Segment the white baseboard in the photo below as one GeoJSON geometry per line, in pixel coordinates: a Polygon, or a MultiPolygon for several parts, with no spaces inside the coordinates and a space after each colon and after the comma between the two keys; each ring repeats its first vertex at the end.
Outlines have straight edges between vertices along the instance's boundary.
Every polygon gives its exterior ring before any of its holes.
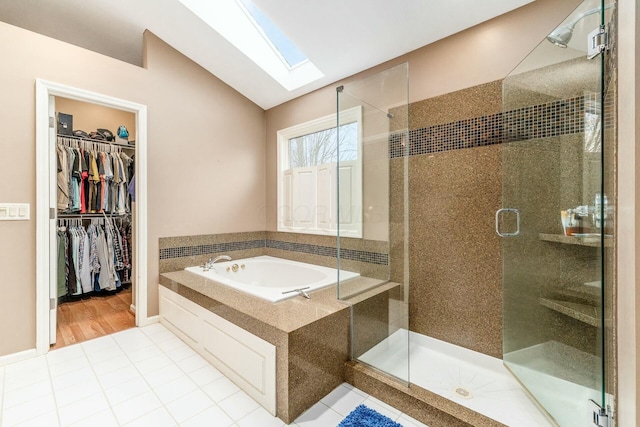
{"type": "Polygon", "coordinates": [[[155,316],[148,317],[144,322],[144,323],[140,325],[141,327],[150,325],[155,323],[159,323],[161,319],[159,315],[155,315],[155,316]]]}
{"type": "Polygon", "coordinates": [[[37,356],[37,352],[35,348],[15,353],[9,354],[4,356],[0,356],[0,366],[3,366],[18,362],[25,360],[30,359],[37,356]]]}
{"type": "MultiPolygon", "coordinates": [[[[0,357],[0,367],[8,365],[33,358],[39,355],[38,354],[36,348],[27,350],[6,355],[0,357]]],[[[162,318],[158,315],[147,318],[142,326],[147,326],[155,323],[159,323],[162,318]]],[[[135,311],[135,306],[131,306],[135,311]]]]}

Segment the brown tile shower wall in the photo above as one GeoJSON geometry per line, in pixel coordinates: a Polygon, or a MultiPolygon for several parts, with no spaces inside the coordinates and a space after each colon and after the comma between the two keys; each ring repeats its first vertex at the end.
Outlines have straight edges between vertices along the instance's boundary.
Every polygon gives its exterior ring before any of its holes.
{"type": "MultiPolygon", "coordinates": [[[[294,233],[269,232],[270,231],[159,238],[160,273],[181,270],[188,266],[201,265],[210,258],[218,255],[227,254],[236,259],[266,255],[335,268],[338,251],[336,237],[294,233]]],[[[363,276],[386,280],[389,276],[389,243],[385,242],[361,239],[341,238],[341,269],[358,272],[363,276]]]]}
{"type": "MultiPolygon", "coordinates": [[[[595,97],[568,90],[560,99],[523,90],[504,101],[501,80],[411,104],[409,109],[410,125],[408,144],[404,135],[390,137],[391,183],[401,189],[402,162],[409,160],[410,311],[409,324],[411,330],[496,357],[503,357],[503,331],[506,352],[552,340],[556,340],[592,354],[597,330],[541,305],[541,298],[553,298],[571,284],[579,284],[593,280],[595,252],[583,247],[562,245],[541,241],[538,233],[560,234],[559,210],[584,204],[585,193],[595,184],[588,179],[595,158],[584,150],[585,114],[594,104],[595,97]],[[500,240],[495,232],[494,214],[504,203],[518,207],[523,214],[525,232],[515,241],[500,240]],[[506,259],[511,267],[504,278],[504,297],[510,302],[503,311],[503,263],[506,259]],[[502,101],[509,103],[506,111],[502,112],[502,101]]],[[[390,260],[401,259],[395,248],[402,246],[392,232],[390,260]]],[[[401,210],[402,199],[392,197],[391,217],[401,210]]],[[[391,263],[392,274],[398,269],[391,263]]]]}
{"type": "Polygon", "coordinates": [[[409,320],[411,330],[497,357],[502,356],[501,248],[500,242],[494,231],[494,213],[500,206],[501,183],[499,146],[490,146],[410,157],[410,302],[409,320]]]}
{"type": "MultiPolygon", "coordinates": [[[[472,143],[472,138],[494,139],[495,126],[491,117],[501,112],[501,82],[497,81],[411,104],[409,108],[410,131],[409,184],[409,250],[410,256],[409,327],[413,331],[497,357],[502,355],[501,248],[493,226],[493,215],[500,205],[501,184],[499,144],[466,149],[452,149],[459,143],[472,143]],[[445,146],[427,145],[427,135],[441,143],[455,140],[445,152],[445,146]]],[[[402,178],[397,176],[403,169],[401,163],[405,160],[392,139],[390,147],[392,182],[401,187],[402,178]]],[[[400,253],[391,252],[391,259],[402,258],[400,253]]],[[[402,209],[392,205],[391,214],[402,209]]],[[[391,240],[392,249],[402,245],[391,240]]]]}

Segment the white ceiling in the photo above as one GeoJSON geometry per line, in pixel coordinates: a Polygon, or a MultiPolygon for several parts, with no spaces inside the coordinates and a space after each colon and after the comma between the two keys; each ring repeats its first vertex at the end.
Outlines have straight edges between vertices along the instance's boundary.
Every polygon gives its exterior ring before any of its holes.
{"type": "Polygon", "coordinates": [[[243,54],[176,0],[0,0],[0,20],[138,65],[142,62],[142,33],[147,28],[167,43],[265,109],[272,107],[468,28],[529,3],[534,0],[322,0],[253,0],[294,42],[324,74],[323,78],[293,91],[287,91],[243,54]]]}

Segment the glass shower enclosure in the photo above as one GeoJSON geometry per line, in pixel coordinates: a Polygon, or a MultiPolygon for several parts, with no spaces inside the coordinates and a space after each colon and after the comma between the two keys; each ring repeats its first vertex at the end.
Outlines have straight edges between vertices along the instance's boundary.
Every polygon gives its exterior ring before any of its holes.
{"type": "MultiPolygon", "coordinates": [[[[501,245],[502,283],[502,313],[502,361],[553,424],[565,427],[590,425],[595,416],[604,416],[608,407],[613,407],[615,341],[613,337],[615,305],[615,107],[616,101],[615,38],[615,2],[585,0],[502,81],[502,112],[498,114],[499,128],[497,187],[495,229],[501,245]],[[608,50],[601,51],[602,30],[609,29],[608,50]]],[[[339,142],[338,205],[338,268],[360,272],[358,280],[339,281],[338,297],[351,304],[351,357],[408,385],[412,382],[410,362],[409,331],[414,325],[409,318],[409,159],[415,154],[409,136],[412,114],[429,114],[411,110],[408,93],[408,64],[402,64],[337,87],[338,130],[358,128],[357,144],[339,142]]],[[[488,217],[479,222],[493,235],[494,216],[487,211],[488,217]]],[[[411,201],[429,203],[431,194],[418,194],[411,201]]],[[[447,229],[432,229],[428,233],[446,233],[447,229]]],[[[428,366],[434,361],[420,360],[420,365],[428,366]]],[[[421,263],[431,262],[428,256],[421,256],[421,263]]],[[[451,221],[456,221],[456,212],[451,212],[451,221]]]]}
{"type": "Polygon", "coordinates": [[[559,426],[591,425],[594,414],[611,405],[612,376],[607,374],[611,366],[612,343],[613,257],[615,218],[614,152],[615,142],[612,114],[615,103],[615,68],[611,52],[594,49],[605,37],[590,32],[608,28],[614,13],[613,3],[607,4],[598,0],[586,0],[521,62],[503,81],[502,207],[496,214],[496,232],[502,237],[503,287],[503,359],[505,365],[559,426]]]}
{"type": "Polygon", "coordinates": [[[409,378],[408,292],[409,288],[408,257],[408,147],[408,63],[403,63],[394,67],[346,84],[337,88],[338,136],[338,231],[339,269],[359,271],[361,276],[358,280],[339,281],[337,297],[351,303],[351,357],[387,373],[408,384],[409,378]],[[340,132],[353,122],[358,121],[358,155],[353,155],[353,145],[348,138],[341,138],[340,132]],[[354,178],[354,169],[359,177],[354,178]]]}

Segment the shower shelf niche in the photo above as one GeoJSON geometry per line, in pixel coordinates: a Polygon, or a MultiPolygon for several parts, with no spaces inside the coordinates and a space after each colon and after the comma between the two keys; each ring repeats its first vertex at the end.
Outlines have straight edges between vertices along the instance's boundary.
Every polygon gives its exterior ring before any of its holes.
{"type": "MultiPolygon", "coordinates": [[[[592,237],[585,237],[567,236],[560,234],[553,234],[539,233],[539,239],[545,241],[557,243],[576,245],[580,246],[595,247],[601,247],[600,238],[596,236],[592,237]]],[[[613,247],[613,241],[612,237],[605,237],[604,246],[607,247],[613,247]]]]}
{"type": "MultiPolygon", "coordinates": [[[[600,327],[602,323],[600,305],[601,288],[592,284],[597,282],[590,282],[582,284],[571,284],[555,290],[552,294],[540,298],[540,304],[550,309],[579,321],[595,327],[600,327]]],[[[605,320],[609,324],[610,320],[605,320]]]]}
{"type": "Polygon", "coordinates": [[[596,307],[595,306],[573,302],[544,298],[540,298],[540,304],[550,309],[570,317],[587,324],[596,327],[598,327],[602,324],[596,307]]]}

